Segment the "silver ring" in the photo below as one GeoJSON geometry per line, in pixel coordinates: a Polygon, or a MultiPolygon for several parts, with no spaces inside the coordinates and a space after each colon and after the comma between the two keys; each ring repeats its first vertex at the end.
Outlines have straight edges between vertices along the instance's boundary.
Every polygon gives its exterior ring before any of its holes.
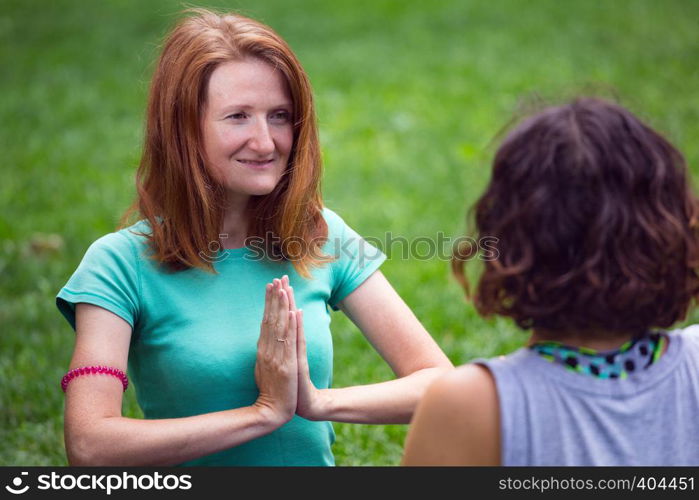
{"type": "Polygon", "coordinates": [[[284,342],[284,343],[288,340],[286,339],[277,338],[276,341],[279,342],[284,342]]]}

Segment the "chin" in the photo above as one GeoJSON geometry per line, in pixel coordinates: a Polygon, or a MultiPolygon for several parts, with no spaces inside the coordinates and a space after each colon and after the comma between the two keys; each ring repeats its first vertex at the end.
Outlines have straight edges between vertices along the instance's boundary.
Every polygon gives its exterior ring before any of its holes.
{"type": "Polygon", "coordinates": [[[275,184],[265,185],[252,186],[248,186],[242,189],[241,190],[241,186],[229,187],[228,190],[231,194],[236,194],[238,195],[243,194],[247,196],[263,196],[268,195],[273,192],[276,186],[276,182],[275,184]]]}

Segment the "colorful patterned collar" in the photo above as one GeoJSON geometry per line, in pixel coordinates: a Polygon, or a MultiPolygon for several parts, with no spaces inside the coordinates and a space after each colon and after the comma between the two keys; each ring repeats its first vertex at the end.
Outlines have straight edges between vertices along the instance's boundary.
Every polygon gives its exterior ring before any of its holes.
{"type": "Polygon", "coordinates": [[[660,358],[664,350],[667,340],[666,334],[659,332],[650,332],[644,335],[629,340],[616,350],[602,352],[583,347],[574,347],[565,345],[559,342],[551,341],[538,342],[528,347],[534,351],[546,360],[564,365],[568,370],[603,379],[624,379],[631,373],[646,369],[660,358]]]}

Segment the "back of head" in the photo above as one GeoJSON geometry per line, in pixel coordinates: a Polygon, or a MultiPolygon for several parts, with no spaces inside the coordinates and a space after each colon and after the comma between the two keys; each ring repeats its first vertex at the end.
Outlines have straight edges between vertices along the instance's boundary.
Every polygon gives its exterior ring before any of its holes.
{"type": "MultiPolygon", "coordinates": [[[[667,327],[684,318],[692,300],[699,292],[697,232],[698,203],[689,188],[683,156],[666,140],[623,107],[598,99],[582,98],[566,105],[549,108],[522,122],[506,138],[495,156],[490,184],[474,208],[478,236],[497,237],[497,258],[486,262],[475,296],[475,306],[484,315],[497,314],[512,317],[520,327],[555,330],[640,332],[651,327],[667,327]]],[[[456,254],[454,270],[461,277],[463,263],[456,254]]]]}

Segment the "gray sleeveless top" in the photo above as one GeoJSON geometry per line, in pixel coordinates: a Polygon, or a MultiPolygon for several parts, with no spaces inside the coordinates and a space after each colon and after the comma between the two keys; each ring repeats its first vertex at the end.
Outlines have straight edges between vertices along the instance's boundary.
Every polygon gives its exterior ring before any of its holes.
{"type": "Polygon", "coordinates": [[[599,379],[566,370],[564,366],[547,361],[528,348],[523,348],[509,355],[475,362],[488,367],[495,379],[499,398],[502,464],[510,466],[605,465],[699,465],[699,324],[685,329],[669,332],[669,344],[665,354],[647,369],[631,374],[625,379],[599,379]]]}

